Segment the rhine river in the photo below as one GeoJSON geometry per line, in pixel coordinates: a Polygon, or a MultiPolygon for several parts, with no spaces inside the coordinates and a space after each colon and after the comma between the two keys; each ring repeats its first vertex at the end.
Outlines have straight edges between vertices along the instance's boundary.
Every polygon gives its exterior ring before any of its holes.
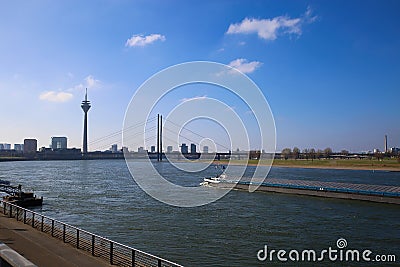
{"type": "MultiPolygon", "coordinates": [[[[34,189],[36,195],[44,196],[44,206],[34,210],[46,215],[116,241],[187,266],[261,266],[282,264],[275,258],[275,262],[259,262],[256,253],[266,245],[271,249],[298,250],[313,249],[318,252],[329,247],[336,248],[336,241],[340,238],[346,238],[349,249],[370,250],[376,254],[396,254],[398,264],[400,260],[400,207],[396,205],[347,200],[329,199],[273,193],[251,193],[240,191],[232,191],[221,199],[208,205],[192,208],[184,208],[172,207],[153,199],[140,189],[131,177],[124,160],[94,160],[90,161],[54,161],[0,162],[0,179],[9,180],[13,184],[22,184],[24,189],[34,189]]],[[[279,168],[273,168],[268,177],[277,178],[315,180],[390,185],[400,186],[400,172],[279,168]]],[[[211,167],[203,172],[182,177],[183,184],[190,186],[196,185],[201,182],[204,176],[215,175],[215,168],[211,167]]],[[[160,163],[165,172],[179,178],[179,174],[167,163],[160,163]]],[[[355,265],[352,263],[337,263],[341,265],[355,265]]],[[[288,266],[299,265],[290,261],[288,266]]]]}

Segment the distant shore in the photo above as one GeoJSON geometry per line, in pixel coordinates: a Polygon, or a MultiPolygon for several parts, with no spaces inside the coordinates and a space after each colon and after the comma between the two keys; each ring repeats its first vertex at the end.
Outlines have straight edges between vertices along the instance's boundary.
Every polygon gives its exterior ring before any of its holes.
{"type": "MultiPolygon", "coordinates": [[[[356,170],[372,170],[370,171],[378,170],[385,171],[400,172],[400,162],[396,159],[384,159],[382,160],[370,159],[316,159],[312,160],[298,159],[297,160],[291,159],[286,160],[282,159],[275,159],[273,162],[273,167],[294,168],[324,169],[333,169],[356,170]]],[[[257,166],[259,160],[249,160],[248,162],[244,160],[214,160],[214,164],[218,165],[221,164],[244,165],[247,163],[248,166],[257,166]]],[[[37,159],[31,159],[20,157],[0,157],[0,162],[5,161],[20,161],[39,160],[37,159]]],[[[123,157],[116,158],[90,158],[90,160],[113,159],[123,159],[123,157]]],[[[57,159],[60,160],[73,160],[71,159],[57,159]]],[[[80,158],[74,160],[85,160],[80,158]]],[[[262,165],[266,165],[268,163],[261,163],[262,165]]],[[[193,162],[199,162],[195,160],[193,162]]]]}
{"type": "MultiPolygon", "coordinates": [[[[354,159],[344,159],[336,160],[332,159],[310,160],[291,160],[293,159],[285,160],[278,159],[273,162],[273,167],[296,168],[323,169],[334,169],[357,170],[376,170],[389,171],[400,172],[400,163],[395,159],[386,159],[381,161],[364,159],[360,160],[354,159]]],[[[232,160],[230,164],[237,165],[241,165],[246,163],[243,161],[236,161],[232,160]]],[[[259,162],[255,160],[249,160],[248,165],[251,166],[256,166],[259,162]]],[[[215,164],[228,164],[228,160],[222,160],[220,161],[214,161],[215,164]]]]}

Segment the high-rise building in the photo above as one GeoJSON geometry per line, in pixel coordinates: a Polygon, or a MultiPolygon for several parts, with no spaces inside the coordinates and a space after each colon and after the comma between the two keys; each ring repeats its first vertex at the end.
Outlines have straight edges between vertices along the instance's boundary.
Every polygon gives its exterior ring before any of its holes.
{"type": "Polygon", "coordinates": [[[0,143],[0,150],[4,150],[4,144],[0,143]]]}
{"type": "Polygon", "coordinates": [[[188,154],[188,146],[184,143],[182,143],[181,148],[181,153],[184,154],[188,154]]]}
{"type": "Polygon", "coordinates": [[[14,144],[14,150],[17,151],[23,151],[23,149],[24,145],[22,144],[14,144]]]}
{"type": "Polygon", "coordinates": [[[86,87],[85,99],[86,100],[82,101],[81,107],[84,112],[84,123],[83,140],[83,154],[87,154],[88,150],[87,145],[88,144],[87,137],[87,114],[91,106],[90,103],[91,102],[87,100],[87,89],[86,87]]]}
{"type": "Polygon", "coordinates": [[[3,149],[6,150],[11,150],[11,144],[5,143],[3,145],[3,149]]]}
{"type": "Polygon", "coordinates": [[[192,143],[191,146],[191,154],[196,154],[196,145],[192,143]]]}
{"type": "Polygon", "coordinates": [[[117,153],[118,152],[118,148],[117,144],[113,144],[111,147],[111,152],[113,153],[117,153]]]}
{"type": "Polygon", "coordinates": [[[385,135],[384,142],[385,142],[384,145],[384,152],[387,153],[388,152],[388,148],[387,135],[385,135]]]}
{"type": "Polygon", "coordinates": [[[151,153],[155,153],[155,146],[151,146],[151,153]]]}
{"type": "Polygon", "coordinates": [[[24,154],[31,155],[32,155],[36,154],[37,150],[37,140],[35,139],[24,139],[24,146],[23,148],[24,154]]]}
{"type": "Polygon", "coordinates": [[[389,152],[395,155],[396,155],[400,154],[400,148],[399,148],[394,147],[390,149],[389,152]]]}
{"type": "Polygon", "coordinates": [[[172,153],[173,151],[173,147],[171,146],[167,146],[167,153],[172,153]]]}
{"type": "Polygon", "coordinates": [[[203,153],[209,153],[209,147],[207,146],[203,146],[203,153]]]}
{"type": "Polygon", "coordinates": [[[67,137],[51,137],[51,147],[54,152],[54,150],[67,149],[67,137]]]}

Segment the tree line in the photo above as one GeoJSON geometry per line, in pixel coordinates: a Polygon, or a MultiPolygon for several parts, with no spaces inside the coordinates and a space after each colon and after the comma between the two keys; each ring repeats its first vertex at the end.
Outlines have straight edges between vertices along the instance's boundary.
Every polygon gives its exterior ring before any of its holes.
{"type": "MultiPolygon", "coordinates": [[[[307,148],[302,151],[297,147],[294,147],[293,150],[290,148],[284,148],[281,153],[281,156],[286,160],[290,158],[293,159],[311,159],[311,160],[323,158],[330,158],[330,157],[333,153],[332,149],[328,147],[323,150],[319,149],[317,150],[313,148],[307,148]]],[[[344,152],[348,155],[349,151],[342,151],[344,152]]]]}
{"type": "MultiPolygon", "coordinates": [[[[311,148],[306,148],[301,151],[298,147],[294,147],[293,149],[289,148],[284,148],[281,153],[281,157],[285,159],[285,160],[290,159],[302,159],[311,160],[324,158],[327,159],[331,158],[332,155],[335,154],[330,147],[325,148],[324,150],[311,148]]],[[[385,157],[397,157],[400,163],[400,154],[396,154],[388,152],[383,153],[381,152],[377,152],[372,155],[368,155],[372,160],[372,156],[379,160],[383,159],[385,157]]],[[[341,150],[339,155],[345,156],[349,156],[349,150],[341,150]]]]}

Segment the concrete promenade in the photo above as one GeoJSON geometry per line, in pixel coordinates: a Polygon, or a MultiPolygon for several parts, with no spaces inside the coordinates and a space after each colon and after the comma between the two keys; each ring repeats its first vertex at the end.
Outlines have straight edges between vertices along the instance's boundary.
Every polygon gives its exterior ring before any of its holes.
{"type": "Polygon", "coordinates": [[[6,217],[4,214],[0,214],[0,242],[5,244],[20,254],[33,263],[38,266],[55,266],[59,267],[80,266],[112,266],[101,258],[95,257],[81,250],[76,249],[69,245],[64,243],[60,240],[53,238],[46,234],[34,229],[29,225],[17,221],[13,218],[6,217]]]}

